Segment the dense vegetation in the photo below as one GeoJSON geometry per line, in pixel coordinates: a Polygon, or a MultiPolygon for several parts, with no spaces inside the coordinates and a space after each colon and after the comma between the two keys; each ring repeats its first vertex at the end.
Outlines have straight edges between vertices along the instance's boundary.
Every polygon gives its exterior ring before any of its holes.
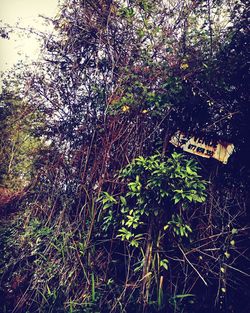
{"type": "MultiPolygon", "coordinates": [[[[64,0],[56,17],[47,21],[54,24],[53,35],[42,34],[42,58],[30,66],[17,65],[11,73],[6,73],[0,100],[0,189],[0,209],[4,218],[1,227],[1,311],[6,312],[125,312],[181,312],[185,313],[226,312],[249,312],[248,236],[249,170],[249,126],[248,63],[247,46],[249,38],[247,1],[190,1],[135,0],[121,1],[99,0],[64,0]],[[234,143],[235,151],[226,166],[212,159],[203,159],[174,148],[168,141],[177,130],[215,143],[219,140],[234,143]]],[[[8,37],[8,29],[2,28],[2,36],[8,37]]]]}

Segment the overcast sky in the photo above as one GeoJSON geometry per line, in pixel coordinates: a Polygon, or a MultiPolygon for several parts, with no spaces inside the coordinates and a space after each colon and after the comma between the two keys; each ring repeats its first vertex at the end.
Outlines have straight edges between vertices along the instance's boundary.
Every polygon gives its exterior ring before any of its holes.
{"type": "MultiPolygon", "coordinates": [[[[42,18],[39,18],[39,15],[44,15],[50,17],[57,15],[57,8],[58,0],[0,0],[0,20],[4,23],[15,25],[18,21],[20,26],[25,27],[30,26],[42,30],[46,29],[42,18]]],[[[19,38],[19,36],[11,34],[10,40],[0,38],[0,70],[4,71],[12,67],[14,63],[21,59],[25,59],[26,55],[30,59],[36,59],[39,54],[39,46],[37,40],[33,36],[29,38],[19,38]]]]}

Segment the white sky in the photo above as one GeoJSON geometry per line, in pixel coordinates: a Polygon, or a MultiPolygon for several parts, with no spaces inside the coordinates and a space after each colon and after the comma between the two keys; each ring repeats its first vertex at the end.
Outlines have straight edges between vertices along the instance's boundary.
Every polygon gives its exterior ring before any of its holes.
{"type": "MultiPolygon", "coordinates": [[[[46,30],[43,19],[38,16],[43,15],[50,17],[54,17],[57,13],[57,8],[58,0],[0,0],[0,19],[3,23],[7,23],[13,26],[18,22],[21,27],[25,27],[29,26],[41,30],[46,30]]],[[[33,35],[29,38],[21,38],[16,34],[11,34],[9,40],[0,38],[0,71],[4,71],[9,69],[19,60],[24,60],[26,57],[30,60],[36,59],[39,54],[39,44],[33,35]]]]}

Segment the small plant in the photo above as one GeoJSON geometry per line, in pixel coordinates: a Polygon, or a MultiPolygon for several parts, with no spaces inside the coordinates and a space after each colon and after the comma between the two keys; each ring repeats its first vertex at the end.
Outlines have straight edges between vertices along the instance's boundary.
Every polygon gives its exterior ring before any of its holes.
{"type": "MultiPolygon", "coordinates": [[[[183,221],[183,217],[179,214],[174,213],[174,206],[181,203],[181,212],[186,210],[189,203],[204,202],[206,197],[205,191],[206,187],[206,182],[204,182],[198,174],[198,167],[194,160],[188,160],[182,154],[174,153],[169,158],[165,159],[158,154],[145,158],[141,156],[135,159],[121,171],[120,176],[122,180],[127,182],[127,192],[122,196],[116,199],[107,193],[103,193],[101,200],[103,205],[103,209],[110,208],[119,203],[121,218],[121,227],[118,231],[119,233],[118,237],[129,242],[133,246],[139,247],[138,240],[143,239],[143,232],[139,231],[147,228],[148,225],[158,219],[163,220],[170,216],[169,212],[172,212],[172,219],[168,220],[164,227],[164,231],[170,226],[176,236],[187,237],[192,231],[191,227],[183,221]]],[[[111,220],[110,213],[104,217],[104,225],[111,220]]]]}
{"type": "Polygon", "coordinates": [[[192,234],[192,230],[191,227],[187,224],[184,223],[182,218],[181,216],[177,214],[175,216],[173,213],[172,218],[173,219],[169,221],[165,227],[164,225],[164,230],[166,230],[170,227],[168,226],[172,227],[174,233],[178,236],[185,237],[183,236],[188,237],[191,232],[192,234]]]}
{"type": "Polygon", "coordinates": [[[206,182],[202,180],[198,172],[199,168],[194,160],[189,160],[183,154],[173,153],[169,158],[164,158],[158,153],[148,157],[139,157],[135,159],[120,172],[120,178],[126,186],[126,190],[122,195],[112,196],[106,192],[101,195],[101,200],[104,211],[108,208],[109,210],[103,218],[102,229],[105,230],[112,224],[118,237],[123,241],[127,242],[132,254],[133,249],[138,249],[136,261],[134,265],[134,273],[141,273],[141,278],[143,301],[147,303],[150,295],[150,289],[155,285],[150,283],[154,277],[158,282],[155,290],[158,306],[161,307],[164,296],[162,285],[163,278],[162,274],[169,269],[170,264],[164,246],[166,240],[172,245],[171,238],[177,238],[178,242],[182,242],[182,238],[188,238],[192,231],[191,227],[185,218],[185,212],[190,209],[193,203],[200,203],[205,201],[206,197],[206,182]]]}

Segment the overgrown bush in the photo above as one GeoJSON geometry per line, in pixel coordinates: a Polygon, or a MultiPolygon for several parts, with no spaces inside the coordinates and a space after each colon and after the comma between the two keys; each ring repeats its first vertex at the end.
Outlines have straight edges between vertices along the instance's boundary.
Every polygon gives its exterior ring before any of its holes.
{"type": "MultiPolygon", "coordinates": [[[[249,139],[247,132],[249,111],[246,104],[246,17],[247,7],[244,1],[203,1],[82,1],[63,1],[58,15],[52,20],[54,31],[50,36],[43,34],[43,60],[36,63],[37,72],[33,73],[26,71],[16,77],[16,81],[21,81],[19,96],[31,114],[19,136],[25,136],[32,129],[32,140],[23,146],[26,158],[23,162],[19,162],[23,150],[19,149],[15,159],[14,173],[18,179],[32,166],[32,176],[27,174],[27,180],[32,179],[32,187],[19,207],[21,212],[17,223],[4,230],[5,254],[1,267],[2,310],[8,312],[89,312],[97,313],[170,312],[244,312],[235,302],[233,295],[247,299],[245,284],[249,276],[246,270],[246,241],[248,229],[245,222],[247,185],[245,181],[248,165],[242,154],[249,139]],[[225,140],[234,142],[237,150],[227,166],[219,165],[212,160],[203,160],[172,151],[168,141],[177,129],[210,141],[225,140]],[[32,162],[28,151],[34,135],[34,150],[38,139],[47,143],[32,162]],[[244,82],[238,78],[238,68],[243,70],[244,82]],[[232,68],[224,59],[231,60],[232,68]]],[[[7,157],[0,170],[5,171],[10,165],[17,130],[5,116],[0,116],[4,122],[3,131],[13,130],[6,143],[1,136],[1,144],[7,157]]],[[[15,94],[13,84],[7,89],[15,94]]],[[[4,108],[8,101],[3,93],[4,108]]]]}

